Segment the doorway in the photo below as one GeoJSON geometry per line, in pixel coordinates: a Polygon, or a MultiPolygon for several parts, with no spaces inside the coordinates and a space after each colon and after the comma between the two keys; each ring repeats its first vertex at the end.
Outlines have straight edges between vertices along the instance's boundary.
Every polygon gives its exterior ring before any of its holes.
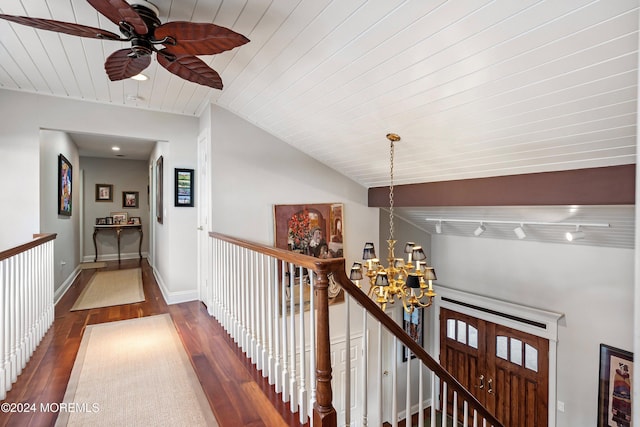
{"type": "Polygon", "coordinates": [[[505,425],[517,427],[548,427],[548,407],[549,343],[546,339],[448,309],[442,308],[440,314],[440,363],[505,425]]]}

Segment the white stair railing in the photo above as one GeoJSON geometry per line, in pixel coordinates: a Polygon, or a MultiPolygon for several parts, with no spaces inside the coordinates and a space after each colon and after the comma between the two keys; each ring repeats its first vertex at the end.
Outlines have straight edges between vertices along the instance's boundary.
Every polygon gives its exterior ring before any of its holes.
{"type": "Polygon", "coordinates": [[[36,235],[32,241],[20,246],[0,252],[0,400],[4,400],[38,345],[53,322],[54,316],[54,261],[53,250],[55,234],[36,235]]]}
{"type": "Polygon", "coordinates": [[[419,426],[444,427],[451,423],[465,427],[502,427],[501,423],[492,415],[391,318],[345,275],[343,259],[322,260],[233,238],[215,233],[209,233],[213,239],[212,252],[213,281],[210,310],[250,360],[287,403],[292,413],[298,413],[301,424],[309,423],[318,427],[381,425],[384,421],[395,427],[400,420],[416,417],[419,426]],[[329,276],[345,290],[344,323],[333,337],[329,336],[327,284],[329,276]],[[354,334],[351,328],[354,308],[362,317],[362,335],[354,334]],[[396,358],[403,345],[407,347],[407,361],[402,363],[396,358]],[[371,370],[370,357],[377,358],[376,368],[371,370]],[[370,342],[369,331],[377,332],[377,338],[370,342]],[[400,379],[407,379],[404,388],[398,386],[400,379]],[[309,302],[305,296],[305,289],[309,295],[309,302]]]}

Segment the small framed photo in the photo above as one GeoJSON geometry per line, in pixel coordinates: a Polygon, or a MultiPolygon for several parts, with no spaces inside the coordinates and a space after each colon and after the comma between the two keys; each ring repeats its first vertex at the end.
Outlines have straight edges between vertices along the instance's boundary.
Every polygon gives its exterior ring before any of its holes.
{"type": "Polygon", "coordinates": [[[109,216],[110,217],[105,217],[104,219],[106,223],[106,225],[113,225],[114,221],[113,223],[113,217],[109,216]]]}
{"type": "Polygon", "coordinates": [[[129,224],[138,225],[142,224],[141,223],[141,221],[140,217],[130,217],[129,220],[129,224]]]}
{"type": "MultiPolygon", "coordinates": [[[[423,345],[423,324],[424,308],[414,308],[413,313],[408,313],[404,310],[402,310],[403,316],[403,330],[415,341],[422,347],[423,345]]],[[[405,362],[408,360],[408,348],[402,344],[402,361],[405,362]]],[[[411,359],[416,357],[412,352],[411,359]]]]}
{"type": "Polygon", "coordinates": [[[113,184],[95,184],[95,202],[113,202],[113,184]]]}
{"type": "Polygon", "coordinates": [[[106,225],[107,223],[107,219],[103,217],[99,217],[101,218],[96,218],[96,225],[106,225]]]}
{"type": "Polygon", "coordinates": [[[194,169],[183,169],[175,168],[175,207],[194,207],[194,169]]]}
{"type": "Polygon", "coordinates": [[[111,215],[113,222],[114,225],[118,225],[127,224],[128,220],[128,214],[125,212],[112,212],[111,215]]]}
{"type": "Polygon", "coordinates": [[[135,191],[123,191],[122,196],[122,207],[125,208],[138,208],[138,206],[139,192],[135,191]]]}
{"type": "Polygon", "coordinates": [[[606,345],[601,343],[600,350],[599,384],[598,403],[598,427],[608,427],[631,426],[633,359],[633,353],[606,345]]]}

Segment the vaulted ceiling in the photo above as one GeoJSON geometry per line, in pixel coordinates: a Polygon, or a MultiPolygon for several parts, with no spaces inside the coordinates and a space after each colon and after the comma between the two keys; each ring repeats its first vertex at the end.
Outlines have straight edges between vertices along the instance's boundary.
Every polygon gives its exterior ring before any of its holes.
{"type": "MultiPolygon", "coordinates": [[[[489,1],[399,0],[276,0],[154,0],[162,22],[182,20],[220,24],[246,36],[252,41],[238,48],[202,59],[220,73],[225,88],[221,91],[181,80],[153,61],[145,73],[150,80],[109,82],[103,67],[106,57],[127,43],[88,39],[34,29],[0,20],[0,88],[188,115],[199,115],[208,103],[216,103],[367,187],[385,186],[389,181],[389,147],[385,134],[394,131],[403,137],[396,147],[394,175],[396,185],[611,166],[635,163],[638,66],[638,0],[489,1]]],[[[0,0],[0,13],[79,23],[119,33],[116,25],[98,13],[84,0],[0,0]]],[[[522,220],[523,214],[499,212],[494,215],[522,220]]],[[[422,209],[415,219],[429,214],[422,209]]]]}

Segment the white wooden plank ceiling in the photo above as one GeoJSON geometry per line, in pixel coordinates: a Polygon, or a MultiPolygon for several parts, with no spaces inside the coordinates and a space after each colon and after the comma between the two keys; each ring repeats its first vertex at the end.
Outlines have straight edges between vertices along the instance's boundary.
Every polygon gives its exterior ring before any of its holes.
{"type": "MultiPolygon", "coordinates": [[[[228,52],[201,58],[221,74],[225,88],[219,91],[181,80],[153,62],[146,72],[150,80],[109,82],[102,66],[107,56],[126,44],[63,35],[0,21],[0,88],[197,116],[210,103],[218,104],[367,187],[388,185],[388,131],[403,136],[396,149],[395,182],[401,184],[605,166],[635,163],[638,62],[638,0],[453,0],[276,0],[154,0],[162,22],[181,20],[216,23],[247,36],[252,42],[228,52]]],[[[83,0],[0,0],[0,13],[53,19],[98,27],[118,33],[118,29],[83,0]]]]}

